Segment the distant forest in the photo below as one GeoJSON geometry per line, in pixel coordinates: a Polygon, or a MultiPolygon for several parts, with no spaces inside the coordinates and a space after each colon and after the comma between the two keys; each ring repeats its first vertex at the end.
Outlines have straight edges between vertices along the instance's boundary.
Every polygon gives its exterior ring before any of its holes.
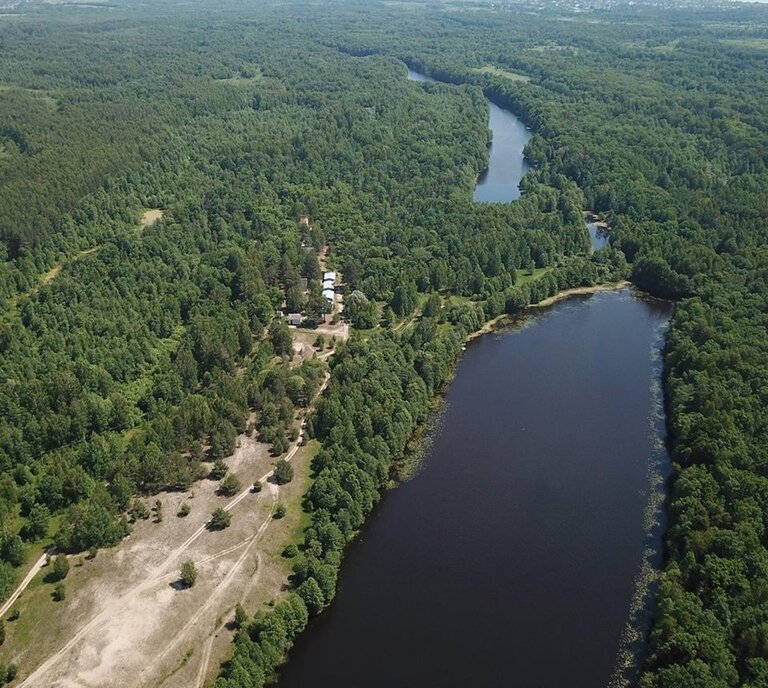
{"type": "Polygon", "coordinates": [[[257,429],[278,456],[286,449],[291,419],[322,381],[322,363],[289,369],[290,334],[274,315],[284,304],[321,315],[319,253],[326,245],[353,298],[353,337],[331,361],[331,381],[308,425],[320,445],[305,505],[312,515],[292,580],[295,589],[274,611],[244,623],[215,688],[254,688],[271,678],[300,630],[333,599],[343,549],[373,507],[436,391],[448,380],[466,335],[502,313],[511,314],[564,288],[626,278],[648,293],[677,301],[664,352],[664,377],[673,468],[664,564],[641,688],[768,687],[768,9],[749,5],[706,9],[630,6],[575,14],[565,10],[533,13],[502,5],[471,12],[465,3],[437,5],[378,3],[261,5],[117,2],[103,8],[23,4],[0,15],[0,484],[0,598],[10,594],[25,558],[50,541],[70,552],[115,545],[126,533],[134,496],[187,487],[203,474],[202,460],[227,457],[254,410],[257,429]],[[525,153],[532,166],[515,203],[490,205],[472,202],[473,182],[488,160],[485,95],[516,113],[534,133],[525,153]],[[610,223],[611,245],[590,256],[582,211],[596,211],[610,223]],[[447,83],[415,85],[406,82],[406,64],[447,83]],[[144,229],[139,219],[147,209],[163,210],[162,219],[144,229]]]}

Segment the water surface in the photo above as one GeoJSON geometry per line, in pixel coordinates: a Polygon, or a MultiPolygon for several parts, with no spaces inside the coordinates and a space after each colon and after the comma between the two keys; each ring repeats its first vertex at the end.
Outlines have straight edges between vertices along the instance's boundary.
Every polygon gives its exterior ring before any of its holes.
{"type": "Polygon", "coordinates": [[[641,300],[625,290],[575,298],[534,312],[516,329],[483,337],[469,345],[446,396],[442,417],[420,471],[412,480],[386,495],[344,560],[337,599],[298,640],[279,684],[282,688],[392,687],[489,688],[596,688],[606,686],[614,668],[647,537],[643,513],[649,500],[649,470],[654,456],[664,464],[658,388],[660,336],[670,314],[670,305],[641,300]]]}
{"type": "Polygon", "coordinates": [[[597,251],[610,243],[610,239],[609,236],[601,226],[593,222],[587,222],[586,225],[590,238],[592,251],[597,251]]]}
{"type": "MultiPolygon", "coordinates": [[[[492,135],[488,168],[479,175],[473,198],[478,202],[509,202],[518,199],[521,195],[519,184],[529,168],[523,154],[524,148],[531,136],[522,121],[510,112],[488,101],[490,109],[489,125],[492,135]]],[[[435,82],[435,79],[408,68],[408,80],[420,82],[435,82]]]]}

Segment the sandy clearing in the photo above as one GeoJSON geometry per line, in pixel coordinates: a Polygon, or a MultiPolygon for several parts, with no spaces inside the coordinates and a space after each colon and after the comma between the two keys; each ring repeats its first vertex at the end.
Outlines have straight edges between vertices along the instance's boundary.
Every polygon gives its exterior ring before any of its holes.
{"type": "MultiPolygon", "coordinates": [[[[266,488],[257,494],[246,488],[225,504],[215,493],[216,483],[207,480],[197,484],[193,492],[160,494],[166,516],[162,524],[143,522],[136,524],[134,534],[113,550],[101,551],[96,561],[84,563],[83,568],[97,566],[102,570],[78,590],[71,591],[64,607],[57,607],[56,623],[72,623],[73,629],[62,636],[67,640],[41,664],[18,685],[30,688],[124,688],[131,685],[167,685],[189,687],[199,675],[206,676],[212,654],[219,660],[230,648],[231,633],[222,633],[222,621],[257,583],[264,569],[271,570],[266,597],[278,595],[285,580],[285,561],[279,556],[284,544],[271,542],[267,567],[261,565],[260,541],[273,521],[280,488],[268,480],[273,470],[268,448],[251,437],[240,436],[240,446],[228,462],[230,469],[249,487],[258,478],[266,488]],[[190,590],[178,590],[178,566],[189,557],[199,569],[198,583],[190,590]],[[206,527],[208,515],[218,505],[233,513],[232,525],[224,531],[211,532],[206,527]],[[195,649],[203,648],[199,667],[195,661],[189,664],[195,675],[186,675],[183,671],[195,649]],[[184,501],[193,505],[192,514],[182,519],[173,515],[184,501]]],[[[292,460],[300,448],[304,433],[300,429],[298,438],[284,458],[292,460]]],[[[291,496],[297,510],[303,487],[290,483],[285,489],[297,491],[291,496]]],[[[318,394],[325,389],[330,376],[326,376],[318,394]]]]}
{"type": "Polygon", "coordinates": [[[160,209],[147,209],[143,214],[141,218],[141,229],[142,231],[150,227],[163,217],[164,211],[160,209]]]}
{"type": "Polygon", "coordinates": [[[558,302],[577,295],[584,295],[597,293],[607,291],[613,291],[623,289],[631,286],[630,282],[624,280],[617,282],[586,287],[578,287],[564,290],[535,304],[530,304],[527,308],[533,309],[546,307],[558,302]]]}
{"type": "MultiPolygon", "coordinates": [[[[105,580],[109,573],[81,591],[80,606],[92,607],[89,620],[77,630],[61,648],[44,662],[20,685],[30,687],[43,685],[85,688],[125,687],[125,676],[136,675],[137,668],[146,666],[147,659],[155,656],[158,643],[167,644],[161,637],[183,621],[190,611],[202,606],[221,583],[232,581],[219,573],[219,565],[228,563],[228,557],[242,557],[241,547],[233,547],[230,540],[243,541],[265,521],[262,495],[245,490],[225,505],[225,510],[236,511],[231,528],[218,534],[206,529],[207,516],[214,506],[221,505],[221,498],[216,496],[214,483],[207,481],[196,488],[193,513],[184,520],[168,514],[169,530],[182,531],[197,526],[176,548],[170,547],[167,538],[158,537],[164,524],[137,523],[136,533],[115,550],[100,553],[99,558],[110,558],[115,566],[111,580],[105,580]],[[206,582],[188,591],[175,591],[172,585],[178,576],[169,569],[180,566],[182,554],[198,562],[200,577],[206,582]],[[115,594],[115,590],[125,589],[125,581],[132,585],[124,594],[115,594]],[[250,495],[249,503],[239,506],[250,495]],[[196,604],[189,604],[194,596],[196,604]]],[[[247,485],[259,476],[265,480],[271,471],[267,448],[262,445],[261,473],[249,472],[247,485]]],[[[258,443],[247,437],[238,453],[252,453],[258,443]]],[[[180,504],[179,495],[170,495],[180,504]]]]}

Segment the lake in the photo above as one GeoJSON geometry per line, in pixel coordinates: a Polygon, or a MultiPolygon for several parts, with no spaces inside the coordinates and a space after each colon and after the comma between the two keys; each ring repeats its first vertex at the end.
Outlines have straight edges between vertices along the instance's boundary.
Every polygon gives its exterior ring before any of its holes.
{"type": "Polygon", "coordinates": [[[596,688],[607,685],[613,674],[646,546],[660,547],[659,527],[649,532],[646,512],[653,493],[652,476],[666,473],[668,462],[663,446],[660,348],[672,305],[642,298],[626,289],[576,297],[528,313],[506,329],[469,343],[431,430],[432,440],[413,479],[387,494],[345,556],[336,600],[297,641],[278,684],[283,688],[380,687],[596,688]]]}
{"type": "MultiPolygon", "coordinates": [[[[493,134],[488,168],[479,175],[473,197],[476,202],[510,202],[518,199],[521,195],[519,184],[529,168],[523,154],[523,148],[532,136],[520,119],[511,113],[488,101],[490,109],[489,121],[488,125],[493,134]]],[[[408,68],[408,79],[417,82],[436,82],[432,78],[408,68]]]]}

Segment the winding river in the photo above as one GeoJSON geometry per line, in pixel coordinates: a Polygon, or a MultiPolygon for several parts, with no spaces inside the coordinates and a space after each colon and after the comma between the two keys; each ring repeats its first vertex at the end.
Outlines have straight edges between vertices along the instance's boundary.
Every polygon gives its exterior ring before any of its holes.
{"type": "Polygon", "coordinates": [[[546,307],[530,309],[506,328],[469,343],[439,413],[435,415],[419,470],[412,479],[384,496],[357,541],[349,548],[340,575],[337,599],[298,640],[278,684],[283,688],[336,688],[341,686],[375,688],[498,688],[506,685],[527,688],[600,688],[608,685],[615,671],[645,555],[660,549],[659,527],[649,528],[668,463],[663,444],[664,425],[660,390],[660,349],[672,306],[623,289],[573,297],[546,307]]]}
{"type": "MultiPolygon", "coordinates": [[[[530,168],[521,153],[531,136],[522,121],[510,112],[501,108],[489,101],[489,127],[493,134],[488,168],[479,175],[473,198],[478,202],[509,202],[520,198],[519,183],[530,168]]],[[[408,79],[417,82],[436,82],[432,78],[408,68],[408,79]]]]}

